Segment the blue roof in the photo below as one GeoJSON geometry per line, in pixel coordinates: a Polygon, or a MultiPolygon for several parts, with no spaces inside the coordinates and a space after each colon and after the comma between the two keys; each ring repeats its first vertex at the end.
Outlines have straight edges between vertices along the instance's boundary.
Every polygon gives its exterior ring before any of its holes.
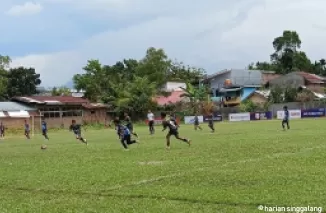
{"type": "Polygon", "coordinates": [[[256,91],[256,88],[243,88],[243,93],[241,99],[241,101],[243,101],[247,99],[252,93],[256,91]]]}
{"type": "Polygon", "coordinates": [[[22,111],[20,110],[27,111],[33,111],[37,110],[36,108],[30,107],[19,103],[13,102],[0,102],[0,111],[22,111]]]}

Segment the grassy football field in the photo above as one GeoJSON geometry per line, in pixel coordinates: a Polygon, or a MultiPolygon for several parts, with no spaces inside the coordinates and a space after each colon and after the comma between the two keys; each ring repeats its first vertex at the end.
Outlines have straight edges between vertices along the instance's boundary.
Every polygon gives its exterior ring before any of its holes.
{"type": "Polygon", "coordinates": [[[181,126],[180,135],[192,138],[192,147],[173,139],[170,151],[165,150],[165,133],[161,132],[161,126],[156,127],[156,135],[150,136],[146,127],[135,127],[141,139],[141,145],[132,145],[129,152],[123,150],[113,129],[83,131],[89,142],[89,147],[75,140],[71,132],[65,131],[49,134],[51,140],[47,142],[38,134],[29,141],[19,136],[12,136],[0,141],[0,213],[89,213],[93,212],[114,213],[157,213],[185,213],[248,212],[264,212],[257,209],[260,204],[269,207],[301,207],[305,206],[326,208],[326,119],[317,120],[303,120],[291,121],[292,130],[283,132],[280,127],[280,121],[269,121],[216,123],[216,133],[211,134],[205,124],[203,131],[194,131],[192,126],[181,126]],[[41,143],[46,143],[49,147],[44,151],[40,150],[41,143]]]}

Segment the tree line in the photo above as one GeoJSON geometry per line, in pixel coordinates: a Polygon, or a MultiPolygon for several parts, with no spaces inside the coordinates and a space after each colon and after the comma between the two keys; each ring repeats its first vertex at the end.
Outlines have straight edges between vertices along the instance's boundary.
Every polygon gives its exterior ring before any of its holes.
{"type": "Polygon", "coordinates": [[[169,94],[161,90],[162,86],[168,81],[187,82],[197,86],[205,73],[206,72],[202,69],[185,65],[181,62],[169,58],[163,49],[157,49],[152,47],[147,50],[145,55],[141,60],[131,59],[125,59],[117,62],[113,65],[104,65],[98,60],[89,60],[87,64],[83,69],[85,73],[74,75],[73,79],[76,90],[85,90],[85,97],[94,102],[102,102],[111,105],[117,111],[127,111],[135,113],[142,113],[148,110],[157,107],[153,99],[156,95],[163,95],[168,96],[169,94]]]}
{"type": "Polygon", "coordinates": [[[248,68],[251,70],[255,70],[274,71],[279,74],[285,74],[296,71],[303,71],[323,76],[326,76],[326,59],[322,58],[316,61],[310,60],[304,51],[300,50],[302,42],[298,33],[295,31],[284,30],[282,35],[274,39],[272,43],[274,51],[270,56],[270,62],[259,62],[249,64],[248,68]]]}
{"type": "Polygon", "coordinates": [[[8,100],[13,97],[18,96],[30,96],[37,93],[37,86],[41,84],[40,75],[41,74],[37,74],[34,68],[20,67],[14,68],[10,68],[11,58],[7,56],[0,55],[0,101],[8,100]]]}

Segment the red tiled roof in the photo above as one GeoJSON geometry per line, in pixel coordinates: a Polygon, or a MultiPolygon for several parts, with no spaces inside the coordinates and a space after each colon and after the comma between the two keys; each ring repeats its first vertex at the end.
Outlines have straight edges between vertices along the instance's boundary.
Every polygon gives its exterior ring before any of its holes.
{"type": "Polygon", "coordinates": [[[163,105],[175,104],[176,103],[182,101],[183,97],[180,97],[181,95],[185,93],[186,92],[180,91],[174,91],[170,94],[171,95],[167,97],[163,96],[159,96],[155,98],[155,100],[157,103],[157,104],[162,106],[163,105]]]}
{"type": "Polygon", "coordinates": [[[47,104],[88,104],[89,102],[89,100],[82,98],[78,97],[66,96],[32,96],[28,97],[16,97],[12,99],[26,103],[30,103],[47,104]]]}
{"type": "Polygon", "coordinates": [[[305,72],[298,72],[298,74],[302,76],[304,79],[310,83],[317,84],[322,84],[324,83],[324,79],[321,77],[317,75],[305,72]]]}

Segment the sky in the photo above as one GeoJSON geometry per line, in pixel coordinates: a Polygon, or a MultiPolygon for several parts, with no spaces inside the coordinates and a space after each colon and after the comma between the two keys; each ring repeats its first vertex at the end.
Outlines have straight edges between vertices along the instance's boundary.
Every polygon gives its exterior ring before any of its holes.
{"type": "Polygon", "coordinates": [[[83,73],[82,67],[86,65],[88,59],[98,59],[104,64],[112,64],[124,58],[130,58],[141,59],[149,47],[163,48],[170,58],[182,61],[186,64],[203,68],[210,74],[224,69],[239,68],[245,68],[250,62],[263,61],[269,61],[269,55],[273,52],[272,43],[273,39],[281,35],[284,30],[294,30],[298,32],[302,41],[302,48],[312,60],[318,60],[326,57],[326,45],[324,41],[326,37],[326,14],[324,10],[326,4],[326,0],[203,0],[199,1],[179,0],[39,0],[32,1],[16,0],[1,0],[0,15],[2,22],[0,37],[0,55],[9,55],[12,59],[12,67],[22,66],[34,67],[41,76],[43,86],[59,86],[69,82],[74,74],[83,73]]]}

